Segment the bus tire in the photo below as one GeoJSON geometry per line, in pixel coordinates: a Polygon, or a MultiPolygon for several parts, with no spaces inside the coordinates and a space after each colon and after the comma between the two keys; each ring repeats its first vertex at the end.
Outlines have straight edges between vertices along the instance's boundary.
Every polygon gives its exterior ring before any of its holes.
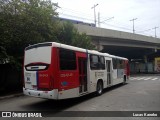
{"type": "Polygon", "coordinates": [[[102,95],[103,91],[103,83],[100,79],[97,84],[96,93],[98,96],[102,95]]]}

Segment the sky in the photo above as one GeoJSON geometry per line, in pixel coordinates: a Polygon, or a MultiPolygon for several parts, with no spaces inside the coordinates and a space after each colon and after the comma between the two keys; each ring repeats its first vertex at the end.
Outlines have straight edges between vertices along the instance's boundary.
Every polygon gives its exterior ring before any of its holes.
{"type": "Polygon", "coordinates": [[[160,38],[160,0],[52,0],[53,3],[58,3],[58,4],[60,8],[57,9],[57,12],[59,12],[59,16],[65,18],[67,18],[81,21],[89,23],[94,23],[94,9],[90,9],[95,5],[98,4],[95,9],[96,11],[96,17],[98,22],[98,12],[100,15],[100,25],[99,27],[103,28],[116,30],[133,33],[133,21],[129,21],[132,19],[137,18],[134,22],[135,28],[135,34],[141,34],[143,35],[155,37],[155,27],[159,27],[159,28],[156,29],[156,35],[159,39],[160,38]]]}

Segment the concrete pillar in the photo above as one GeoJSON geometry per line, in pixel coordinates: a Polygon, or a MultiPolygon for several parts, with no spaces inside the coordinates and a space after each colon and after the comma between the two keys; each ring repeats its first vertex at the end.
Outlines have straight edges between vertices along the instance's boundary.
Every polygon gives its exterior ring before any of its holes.
{"type": "Polygon", "coordinates": [[[148,62],[146,54],[144,57],[145,67],[145,73],[148,73],[148,62]]]}
{"type": "Polygon", "coordinates": [[[103,45],[100,44],[100,40],[95,41],[93,42],[92,40],[92,42],[96,47],[97,51],[99,51],[103,50],[104,46],[103,48],[103,45]]]}

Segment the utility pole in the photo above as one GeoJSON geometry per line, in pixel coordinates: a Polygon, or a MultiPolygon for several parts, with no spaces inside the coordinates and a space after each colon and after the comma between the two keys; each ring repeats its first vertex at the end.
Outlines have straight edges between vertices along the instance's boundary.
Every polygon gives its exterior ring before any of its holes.
{"type": "Polygon", "coordinates": [[[96,12],[95,7],[99,5],[98,4],[94,4],[94,6],[90,9],[94,9],[94,17],[95,25],[96,27],[96,21],[97,23],[96,18],[96,12]]]}
{"type": "Polygon", "coordinates": [[[138,19],[136,18],[132,19],[129,21],[133,21],[133,33],[135,33],[134,22],[134,21],[138,19]]]}
{"type": "Polygon", "coordinates": [[[151,29],[155,29],[155,39],[157,37],[156,34],[156,29],[160,27],[155,27],[151,29]]]}

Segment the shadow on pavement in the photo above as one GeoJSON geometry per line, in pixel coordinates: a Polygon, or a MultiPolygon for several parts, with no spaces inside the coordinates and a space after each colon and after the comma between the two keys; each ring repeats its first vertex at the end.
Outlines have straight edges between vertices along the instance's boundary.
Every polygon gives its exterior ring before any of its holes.
{"type": "MultiPolygon", "coordinates": [[[[39,101],[35,103],[36,102],[29,104],[27,104],[23,106],[22,107],[30,111],[34,111],[32,110],[43,112],[48,112],[46,113],[50,114],[48,113],[53,114],[64,111],[69,108],[76,105],[87,101],[87,100],[94,99],[94,97],[99,97],[101,96],[96,96],[95,93],[91,93],[93,94],[89,94],[78,98],[74,98],[61,100],[45,100],[45,99],[41,101],[39,101]]],[[[127,85],[125,84],[121,84],[105,89],[104,90],[104,91],[102,95],[103,97],[103,94],[107,94],[107,92],[109,92],[122,86],[127,85]]]]}

